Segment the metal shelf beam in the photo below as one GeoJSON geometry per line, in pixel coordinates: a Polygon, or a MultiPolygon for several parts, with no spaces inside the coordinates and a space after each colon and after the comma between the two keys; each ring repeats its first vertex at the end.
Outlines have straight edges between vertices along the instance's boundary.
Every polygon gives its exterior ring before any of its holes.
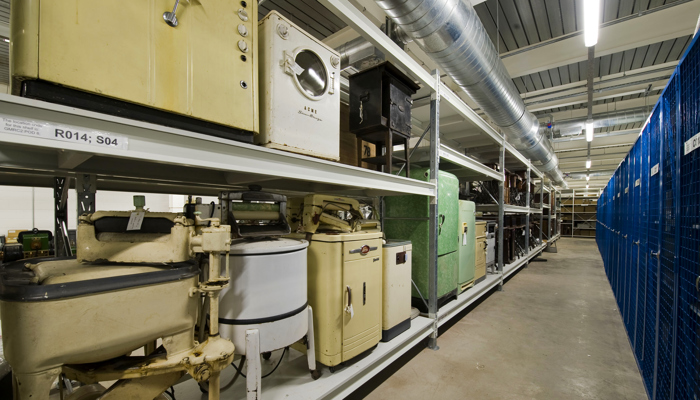
{"type": "Polygon", "coordinates": [[[123,190],[132,179],[137,187],[141,184],[164,185],[172,193],[185,193],[210,194],[226,189],[244,188],[253,183],[264,185],[265,189],[285,192],[321,192],[368,197],[406,194],[433,195],[435,190],[434,184],[310,157],[142,122],[9,95],[0,94],[0,116],[16,120],[31,121],[36,124],[65,127],[85,132],[97,132],[129,140],[127,149],[56,140],[16,134],[4,123],[0,125],[0,172],[0,184],[19,184],[12,178],[16,173],[62,176],[88,173],[97,175],[99,189],[110,189],[110,183],[114,183],[115,190],[123,190]]]}

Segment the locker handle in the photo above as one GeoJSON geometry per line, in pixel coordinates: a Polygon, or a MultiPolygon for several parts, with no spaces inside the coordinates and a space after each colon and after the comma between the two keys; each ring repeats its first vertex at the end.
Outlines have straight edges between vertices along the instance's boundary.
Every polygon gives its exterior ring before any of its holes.
{"type": "Polygon", "coordinates": [[[637,245],[637,247],[640,243],[640,241],[635,241],[634,240],[633,245],[637,245]]]}
{"type": "Polygon", "coordinates": [[[660,253],[660,251],[654,252],[655,251],[651,251],[651,255],[652,257],[656,257],[658,260],[660,253]]]}
{"type": "Polygon", "coordinates": [[[163,13],[163,18],[164,20],[169,26],[173,27],[177,27],[178,25],[178,20],[176,14],[177,9],[179,4],[179,0],[176,0],[172,12],[167,12],[167,11],[163,13]]]}
{"type": "Polygon", "coordinates": [[[625,238],[626,240],[627,236],[626,234],[622,236],[624,237],[622,238],[625,238]]]}

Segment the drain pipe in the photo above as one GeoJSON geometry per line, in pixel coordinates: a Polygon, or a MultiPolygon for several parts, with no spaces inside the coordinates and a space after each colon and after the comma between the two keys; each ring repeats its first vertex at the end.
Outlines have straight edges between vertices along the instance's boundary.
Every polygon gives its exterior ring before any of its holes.
{"type": "Polygon", "coordinates": [[[564,185],[563,174],[557,169],[558,159],[549,140],[541,133],[538,118],[527,110],[500,57],[472,5],[462,0],[374,0],[388,16],[470,96],[494,123],[501,128],[509,142],[527,158],[542,163],[541,170],[546,173],[555,184],[564,185]]]}

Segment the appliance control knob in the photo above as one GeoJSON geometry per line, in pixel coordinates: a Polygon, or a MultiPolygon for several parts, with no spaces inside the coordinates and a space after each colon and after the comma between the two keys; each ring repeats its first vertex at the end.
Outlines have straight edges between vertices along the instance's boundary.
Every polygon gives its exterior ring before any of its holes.
{"type": "Polygon", "coordinates": [[[240,35],[244,37],[248,36],[248,31],[244,24],[239,24],[238,27],[238,31],[240,35]]]}
{"type": "Polygon", "coordinates": [[[245,53],[248,52],[248,46],[245,40],[239,40],[238,42],[238,46],[241,51],[245,53]]]}
{"type": "Polygon", "coordinates": [[[330,60],[331,64],[334,68],[337,68],[340,63],[340,58],[334,55],[332,55],[330,60]]]}
{"type": "Polygon", "coordinates": [[[241,20],[245,22],[247,22],[249,18],[248,15],[247,11],[243,9],[239,9],[238,11],[238,15],[241,20]]]}
{"type": "Polygon", "coordinates": [[[282,24],[278,24],[277,29],[277,31],[280,37],[284,39],[287,39],[289,35],[288,27],[286,25],[282,24]]]}

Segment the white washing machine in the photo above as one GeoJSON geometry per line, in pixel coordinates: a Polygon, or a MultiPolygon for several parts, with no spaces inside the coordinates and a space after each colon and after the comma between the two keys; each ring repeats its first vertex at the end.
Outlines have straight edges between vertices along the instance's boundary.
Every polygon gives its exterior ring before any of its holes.
{"type": "Polygon", "coordinates": [[[269,147],[335,161],[339,161],[340,131],[340,59],[339,54],[273,10],[259,22],[259,48],[260,134],[255,136],[256,143],[269,147]]]}

